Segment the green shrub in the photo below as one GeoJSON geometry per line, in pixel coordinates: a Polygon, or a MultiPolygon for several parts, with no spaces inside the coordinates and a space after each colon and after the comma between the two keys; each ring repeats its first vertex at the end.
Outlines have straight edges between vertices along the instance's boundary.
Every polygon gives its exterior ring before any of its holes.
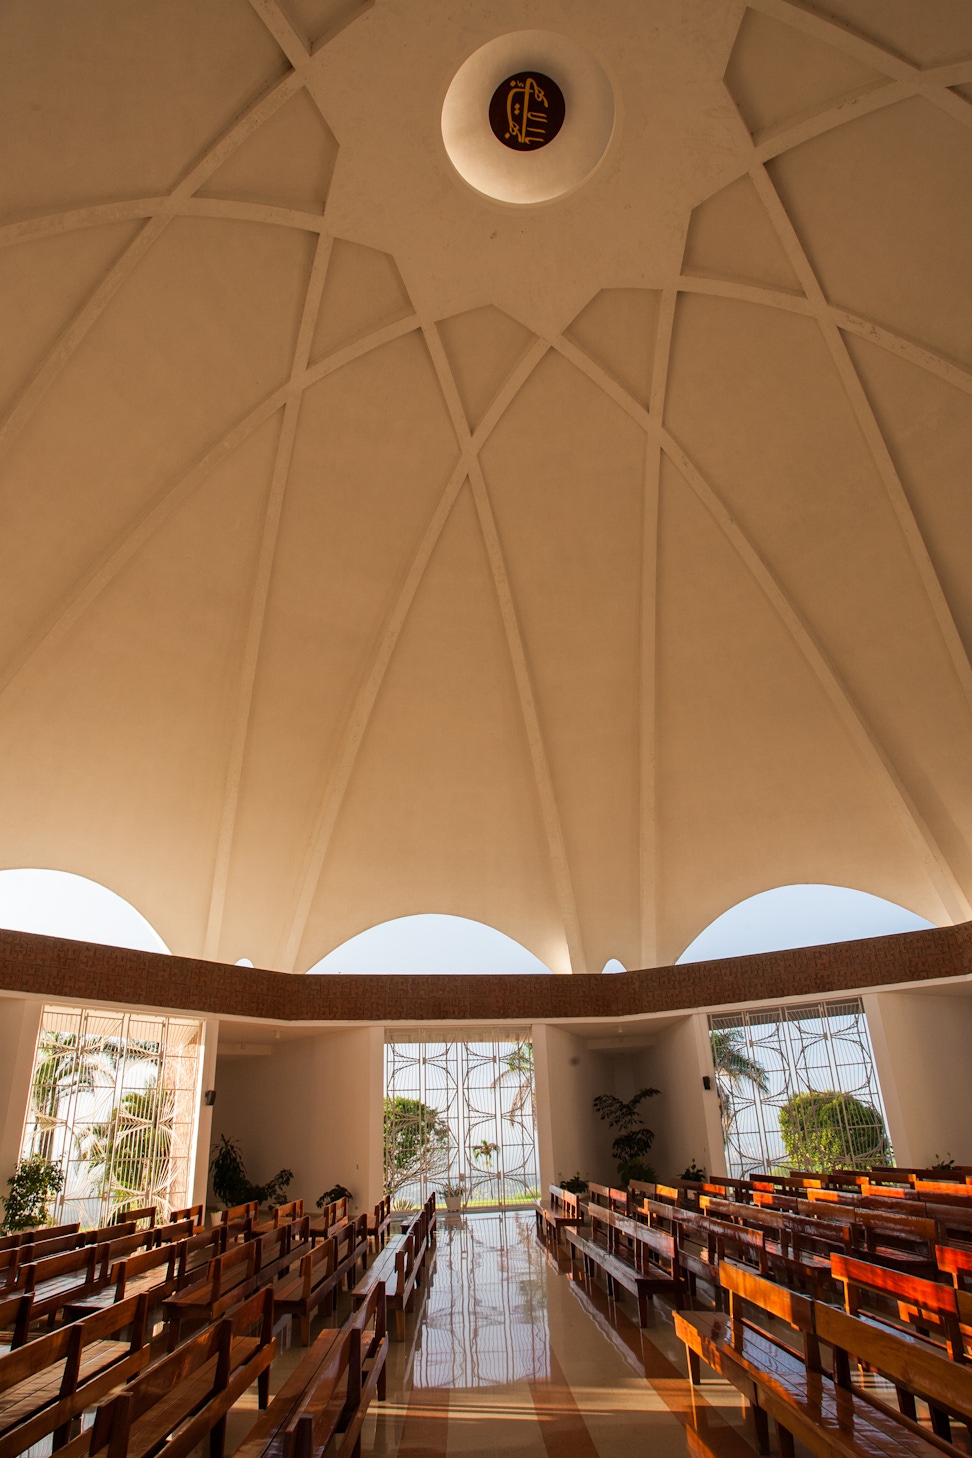
{"type": "Polygon", "coordinates": [[[577,1172],[572,1178],[560,1180],[560,1188],[568,1192],[578,1195],[586,1193],[589,1189],[589,1183],[577,1172]]]}
{"type": "Polygon", "coordinates": [[[796,1169],[822,1171],[843,1167],[861,1168],[890,1162],[891,1153],[887,1132],[882,1115],[876,1108],[851,1095],[835,1090],[805,1092],[792,1096],[780,1110],[779,1123],[789,1165],[796,1169]]]}
{"type": "Polygon", "coordinates": [[[21,1160],[14,1174],[7,1181],[11,1193],[3,1198],[4,1210],[2,1230],[7,1233],[47,1224],[50,1218],[48,1209],[51,1198],[64,1188],[64,1174],[60,1168],[42,1155],[37,1154],[21,1160]]]}
{"type": "Polygon", "coordinates": [[[211,1161],[212,1182],[214,1192],[227,1208],[255,1201],[261,1204],[277,1202],[293,1179],[293,1171],[283,1168],[265,1185],[256,1185],[249,1180],[239,1144],[223,1135],[211,1161]]]}

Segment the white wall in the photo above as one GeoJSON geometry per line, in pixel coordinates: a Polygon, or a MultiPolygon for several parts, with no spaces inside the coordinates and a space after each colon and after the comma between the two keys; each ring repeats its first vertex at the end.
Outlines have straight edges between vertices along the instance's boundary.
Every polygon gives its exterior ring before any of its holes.
{"type": "Polygon", "coordinates": [[[547,1024],[533,1025],[535,1061],[536,1098],[541,1190],[579,1172],[586,1180],[609,1184],[615,1182],[618,1174],[610,1153],[610,1136],[591,1109],[594,1096],[612,1090],[614,1074],[604,1054],[589,1050],[583,1040],[564,1029],[547,1024]]]}
{"type": "Polygon", "coordinates": [[[658,1034],[654,1045],[646,1053],[644,1059],[644,1083],[658,1087],[660,1094],[644,1104],[647,1124],[655,1130],[656,1138],[649,1157],[661,1182],[679,1177],[693,1159],[710,1174],[725,1173],[725,1160],[709,1044],[706,1017],[701,1014],[691,1014],[658,1034]],[[706,1091],[703,1085],[703,1076],[710,1076],[713,1089],[706,1091]]]}
{"type": "Polygon", "coordinates": [[[29,1095],[34,1056],[43,1006],[42,1002],[3,997],[0,1001],[0,1193],[7,1193],[6,1181],[14,1173],[18,1161],[29,1095]]]}
{"type": "Polygon", "coordinates": [[[972,997],[916,992],[892,992],[866,995],[863,999],[896,1162],[903,1165],[922,1166],[951,1155],[960,1164],[972,1164],[972,997]]]}
{"type": "Polygon", "coordinates": [[[288,1198],[303,1198],[310,1209],[324,1190],[340,1182],[354,1193],[356,1211],[373,1206],[382,1194],[383,1028],[370,1026],[275,1042],[269,1055],[245,1057],[223,1056],[216,1064],[216,1104],[213,1111],[213,1143],[221,1133],[239,1141],[250,1179],[261,1184],[285,1166],[295,1171],[288,1198]]]}
{"type": "Polygon", "coordinates": [[[206,1200],[208,1183],[208,1169],[212,1142],[213,1108],[206,1105],[204,1096],[206,1091],[215,1088],[219,1027],[219,1020],[210,1019],[203,1022],[203,1042],[202,1067],[197,1090],[198,1103],[196,1140],[188,1203],[197,1204],[206,1200]]]}

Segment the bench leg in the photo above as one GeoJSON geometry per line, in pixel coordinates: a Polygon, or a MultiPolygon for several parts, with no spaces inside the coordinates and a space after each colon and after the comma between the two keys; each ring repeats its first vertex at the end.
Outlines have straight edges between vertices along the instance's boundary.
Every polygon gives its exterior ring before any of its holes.
{"type": "Polygon", "coordinates": [[[686,1353],[689,1378],[690,1383],[693,1387],[701,1384],[701,1368],[699,1355],[690,1347],[686,1346],[686,1353]]]}
{"type": "Polygon", "coordinates": [[[269,1404],[270,1394],[270,1368],[266,1367],[258,1376],[258,1406],[260,1410],[266,1410],[269,1404]]]}
{"type": "Polygon", "coordinates": [[[755,1403],[750,1403],[750,1409],[752,1416],[755,1430],[757,1451],[760,1455],[768,1455],[770,1451],[769,1430],[768,1418],[766,1412],[755,1403]]]}
{"type": "Polygon", "coordinates": [[[209,1452],[210,1458],[223,1458],[225,1445],[226,1419],[224,1415],[216,1424],[210,1432],[209,1441],[209,1452]]]}
{"type": "Polygon", "coordinates": [[[640,1293],[637,1298],[638,1303],[639,1321],[640,1326],[643,1328],[647,1325],[648,1303],[648,1296],[644,1293],[640,1293]]]}
{"type": "Polygon", "coordinates": [[[777,1419],[776,1424],[777,1435],[781,1458],[794,1458],[794,1440],[792,1435],[777,1419]]]}
{"type": "Polygon", "coordinates": [[[309,1312],[302,1312],[300,1316],[300,1339],[302,1347],[308,1347],[310,1344],[311,1320],[309,1312]]]}
{"type": "Polygon", "coordinates": [[[395,1325],[396,1341],[404,1342],[406,1333],[405,1316],[404,1307],[395,1308],[395,1325]]]}

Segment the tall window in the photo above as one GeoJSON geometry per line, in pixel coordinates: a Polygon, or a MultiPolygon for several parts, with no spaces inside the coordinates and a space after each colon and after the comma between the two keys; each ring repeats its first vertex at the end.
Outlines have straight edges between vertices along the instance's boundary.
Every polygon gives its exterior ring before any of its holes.
{"type": "Polygon", "coordinates": [[[520,1205],[535,1197],[539,1180],[535,1129],[533,1047],[527,1036],[507,1033],[475,1042],[429,1041],[420,1033],[399,1035],[385,1047],[385,1183],[394,1200],[422,1203],[431,1191],[461,1190],[467,1205],[520,1205]]]}
{"type": "Polygon", "coordinates": [[[747,1178],[752,1172],[808,1171],[890,1164],[893,1159],[863,1006],[859,997],[841,1000],[745,1010],[709,1017],[711,1044],[729,1175],[747,1178]]]}
{"type": "Polygon", "coordinates": [[[53,1213],[56,1222],[79,1220],[85,1229],[105,1224],[115,1210],[128,1206],[156,1205],[163,1220],[172,1208],[188,1205],[198,1102],[202,1024],[191,1019],[50,1006],[44,1009],[35,1057],[29,1103],[21,1151],[23,1157],[39,1153],[60,1166],[66,1179],[53,1213]]]}

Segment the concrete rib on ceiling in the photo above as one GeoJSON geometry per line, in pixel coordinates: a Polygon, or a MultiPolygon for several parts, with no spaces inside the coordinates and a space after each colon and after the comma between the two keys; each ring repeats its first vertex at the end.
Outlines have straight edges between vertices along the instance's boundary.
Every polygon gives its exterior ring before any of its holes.
{"type": "Polygon", "coordinates": [[[943,924],[972,917],[972,488],[972,12],[962,0],[703,0],[500,0],[488,7],[402,0],[9,0],[0,17],[0,472],[0,865],[49,865],[98,879],[135,904],[176,952],[299,971],[375,921],[428,910],[473,917],[513,935],[559,972],[670,962],[707,922],[741,898],[785,882],[832,882],[878,893],[943,924]],[[443,94],[464,58],[495,35],[529,26],[566,32],[596,55],[614,87],[619,124],[602,165],[578,191],[549,205],[515,209],[476,195],[449,167],[437,125],[443,94]]]}

